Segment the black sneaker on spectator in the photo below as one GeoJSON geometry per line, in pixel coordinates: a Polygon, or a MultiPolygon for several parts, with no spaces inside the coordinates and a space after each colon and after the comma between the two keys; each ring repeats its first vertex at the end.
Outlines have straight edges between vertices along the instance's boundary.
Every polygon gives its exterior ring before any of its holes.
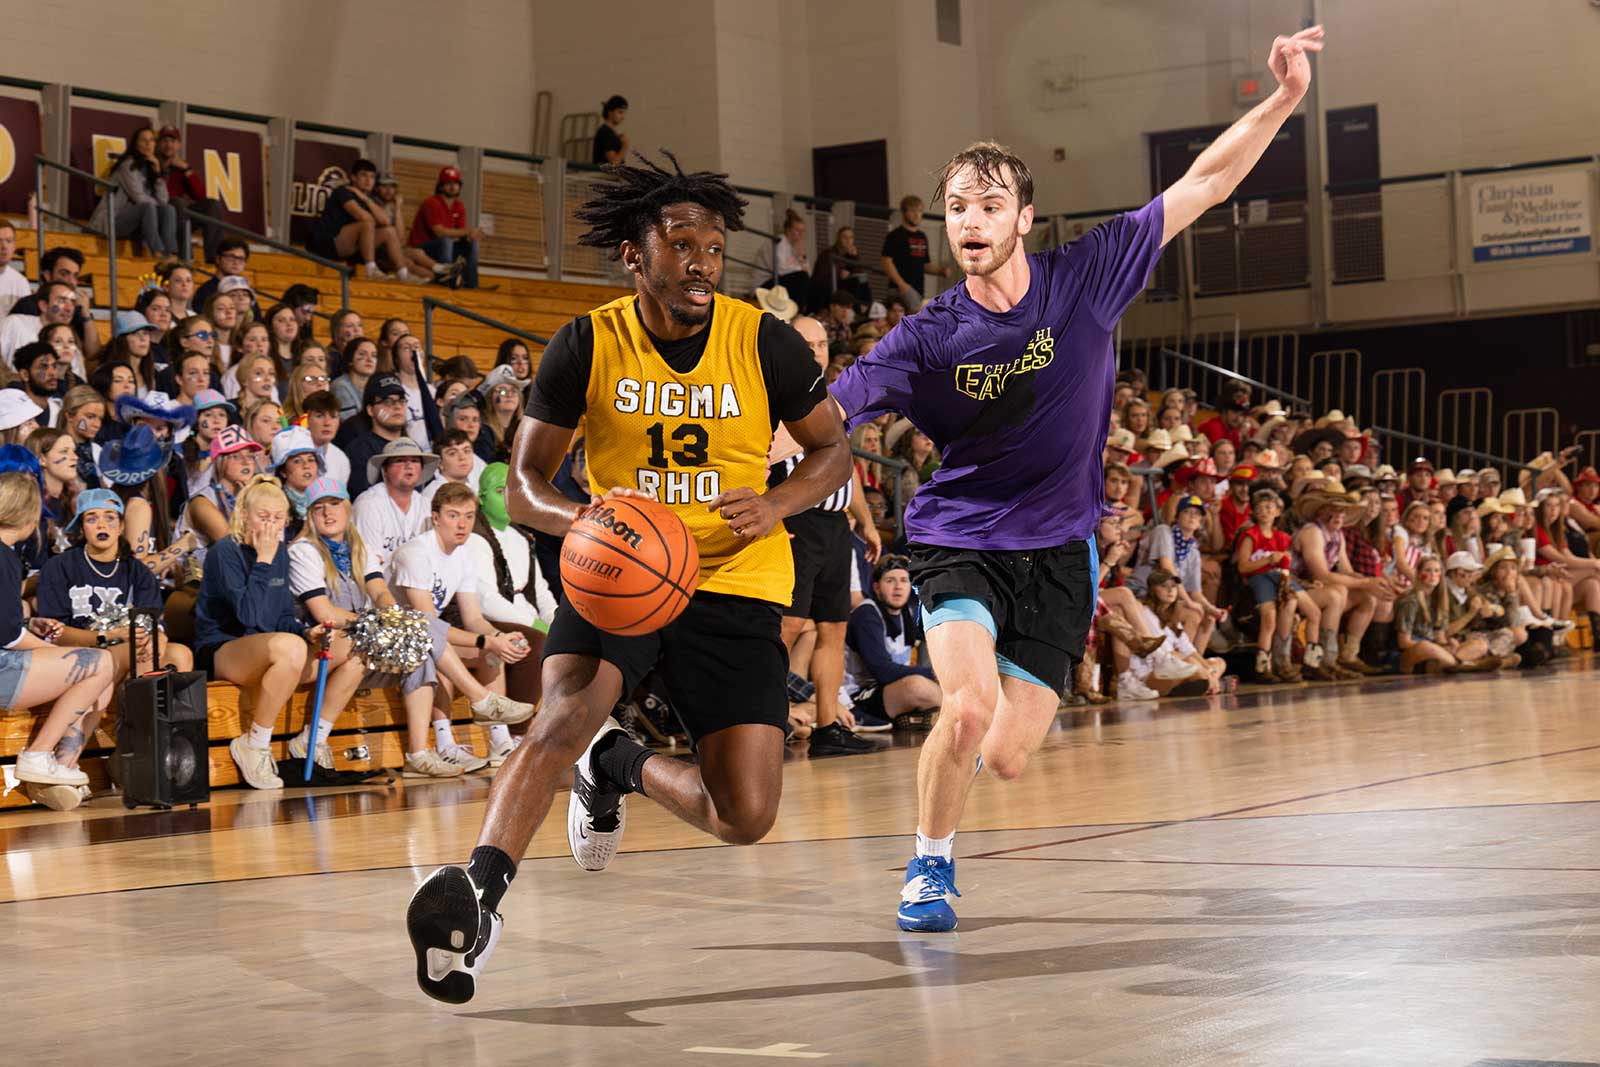
{"type": "Polygon", "coordinates": [[[930,731],[937,717],[937,709],[913,709],[893,717],[892,724],[894,729],[900,731],[925,732],[930,731]]]}
{"type": "Polygon", "coordinates": [[[874,750],[877,746],[863,738],[858,737],[837,721],[813,731],[809,741],[809,755],[817,756],[858,754],[874,750]]]}
{"type": "Polygon", "coordinates": [[[792,704],[809,702],[815,695],[815,685],[808,680],[792,672],[788,672],[786,683],[789,702],[792,704]]]}
{"type": "Polygon", "coordinates": [[[889,719],[857,708],[854,712],[856,723],[854,730],[858,733],[872,733],[889,731],[893,729],[894,725],[889,719]]]}

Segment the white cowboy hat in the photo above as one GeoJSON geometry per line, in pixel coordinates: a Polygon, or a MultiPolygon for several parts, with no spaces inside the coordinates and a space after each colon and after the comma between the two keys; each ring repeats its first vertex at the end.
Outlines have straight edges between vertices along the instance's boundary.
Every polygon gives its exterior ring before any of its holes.
{"type": "Polygon", "coordinates": [[[790,322],[799,312],[799,306],[790,296],[784,286],[777,285],[770,288],[757,287],[755,291],[756,302],[763,310],[772,314],[783,322],[790,322]]]}

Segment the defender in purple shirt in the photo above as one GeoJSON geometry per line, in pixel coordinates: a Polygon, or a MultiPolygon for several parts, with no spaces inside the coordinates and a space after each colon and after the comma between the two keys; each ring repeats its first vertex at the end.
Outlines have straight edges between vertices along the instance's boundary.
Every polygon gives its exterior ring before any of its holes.
{"type": "Polygon", "coordinates": [[[945,209],[947,239],[967,278],[903,321],[838,379],[831,389],[853,426],[888,411],[904,414],[941,450],[941,467],[912,500],[905,520],[930,653],[943,693],[942,714],[920,756],[919,827],[898,913],[901,930],[944,931],[955,928],[953,836],[975,773],[986,765],[1000,779],[1016,778],[1044,739],[1073,666],[1081,659],[1096,600],[1093,533],[1102,513],[1102,458],[1114,388],[1112,335],[1116,322],[1142,288],[1164,245],[1203,213],[1229,198],[1310,86],[1309,52],[1322,50],[1323,29],[1316,26],[1274,41],[1269,62],[1278,90],[1208,146],[1184,177],[1145,206],[1104,223],[1071,245],[1030,255],[1021,246],[1033,223],[1032,179],[1025,164],[998,144],[976,143],[947,163],[935,195],[945,209]]]}

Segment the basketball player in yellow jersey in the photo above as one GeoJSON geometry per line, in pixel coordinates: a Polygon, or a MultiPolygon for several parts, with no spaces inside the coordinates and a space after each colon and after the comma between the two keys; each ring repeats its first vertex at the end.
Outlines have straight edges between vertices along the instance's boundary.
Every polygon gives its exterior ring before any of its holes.
{"type": "Polygon", "coordinates": [[[778,807],[788,706],[781,612],[793,589],[792,562],[782,518],[810,509],[851,478],[851,457],[838,409],[830,402],[807,343],[790,326],[748,305],[716,294],[727,232],[742,228],[743,202],[722,174],[683,173],[669,153],[672,167],[612,165],[605,168],[615,180],[578,214],[591,228],[581,243],[611,250],[633,275],[636,292],[564,325],[544,351],[514,443],[506,500],[512,520],[561,537],[582,511],[550,484],[585,413],[590,489],[597,505],[612,496],[654,496],[683,518],[700,549],[701,573],[697,592],[679,619],[655,635],[622,638],[595,629],[563,601],[544,645],[542,706],[528,734],[494,779],[480,836],[468,867],[442,866],[417,889],[406,916],[422,991],[451,1004],[469,1000],[502,928],[498,905],[559,785],[573,783],[567,826],[574,857],[585,870],[601,870],[615,854],[624,824],[624,794],[640,791],[682,819],[730,844],[754,844],[771,828],[778,807]],[[696,746],[697,764],[659,758],[630,739],[608,714],[656,663],[658,656],[673,703],[696,746]],[[781,421],[806,455],[781,485],[765,491],[768,448],[781,421]]]}

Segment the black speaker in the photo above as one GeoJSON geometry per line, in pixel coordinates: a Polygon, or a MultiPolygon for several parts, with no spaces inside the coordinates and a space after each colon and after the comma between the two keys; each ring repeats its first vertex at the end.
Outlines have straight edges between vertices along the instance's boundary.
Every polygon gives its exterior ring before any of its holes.
{"type": "Polygon", "coordinates": [[[178,804],[196,805],[209,799],[209,737],[207,713],[207,674],[166,670],[127,679],[120,690],[117,746],[115,757],[125,808],[147,805],[166,809],[178,804]]]}

